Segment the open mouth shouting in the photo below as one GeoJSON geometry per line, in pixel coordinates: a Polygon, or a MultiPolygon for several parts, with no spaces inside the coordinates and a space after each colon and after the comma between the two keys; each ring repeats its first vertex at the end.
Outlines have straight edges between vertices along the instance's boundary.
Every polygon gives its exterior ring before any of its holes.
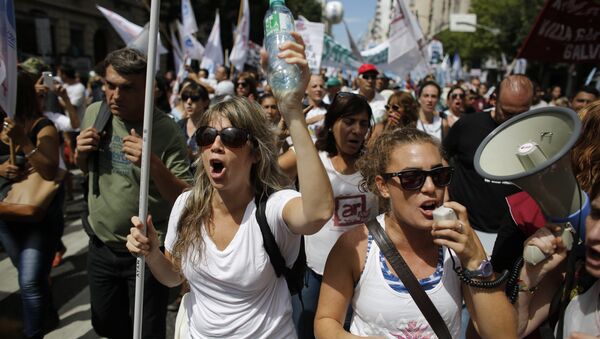
{"type": "Polygon", "coordinates": [[[209,170],[210,177],[214,180],[215,179],[219,179],[223,177],[226,170],[226,169],[223,162],[217,159],[211,159],[209,162],[210,167],[209,170]]]}
{"type": "Polygon", "coordinates": [[[426,219],[433,220],[433,210],[438,207],[437,201],[435,200],[428,200],[426,201],[420,205],[419,209],[420,211],[426,219]]]}

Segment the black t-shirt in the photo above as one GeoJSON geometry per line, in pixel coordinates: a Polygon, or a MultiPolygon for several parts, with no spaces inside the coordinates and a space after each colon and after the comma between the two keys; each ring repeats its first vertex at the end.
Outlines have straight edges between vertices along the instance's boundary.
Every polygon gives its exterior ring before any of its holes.
{"type": "Polygon", "coordinates": [[[476,171],[474,167],[474,158],[477,148],[486,136],[495,129],[498,125],[491,117],[489,112],[479,112],[469,115],[464,115],[453,125],[443,142],[443,146],[449,157],[451,165],[456,169],[449,189],[450,199],[463,205],[467,208],[470,222],[474,229],[490,233],[497,233],[502,225],[513,224],[505,197],[520,191],[518,187],[508,184],[499,184],[486,182],[476,171]]]}

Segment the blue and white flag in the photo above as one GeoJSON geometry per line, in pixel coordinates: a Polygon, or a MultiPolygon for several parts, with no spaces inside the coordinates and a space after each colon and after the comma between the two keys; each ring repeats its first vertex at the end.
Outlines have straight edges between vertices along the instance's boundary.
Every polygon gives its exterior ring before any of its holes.
{"type": "Polygon", "coordinates": [[[452,74],[454,82],[463,79],[463,75],[462,66],[460,55],[456,51],[453,58],[452,69],[452,74]]]}
{"type": "Polygon", "coordinates": [[[248,55],[248,46],[250,27],[250,13],[248,0],[242,0],[240,4],[242,6],[241,13],[235,33],[235,40],[229,59],[230,63],[238,70],[242,71],[248,55]]]}
{"type": "Polygon", "coordinates": [[[197,32],[198,30],[195,15],[193,9],[191,5],[190,0],[181,0],[181,14],[182,18],[183,30],[186,34],[192,34],[197,32]]]}
{"type": "Polygon", "coordinates": [[[6,112],[9,117],[13,118],[16,107],[17,71],[17,41],[15,20],[14,11],[14,5],[12,0],[0,0],[0,108],[6,112]]]}
{"type": "Polygon", "coordinates": [[[209,70],[209,73],[213,73],[217,66],[223,65],[223,53],[220,34],[220,19],[218,11],[217,11],[212,29],[205,47],[204,55],[200,67],[204,68],[209,70]]]}

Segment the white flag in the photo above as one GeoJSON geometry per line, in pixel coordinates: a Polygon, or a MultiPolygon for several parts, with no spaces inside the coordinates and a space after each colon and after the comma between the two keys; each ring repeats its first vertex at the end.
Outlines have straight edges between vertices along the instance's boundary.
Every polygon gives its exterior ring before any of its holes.
{"type": "Polygon", "coordinates": [[[223,54],[221,42],[220,31],[220,20],[218,11],[217,11],[212,29],[207,42],[201,64],[200,68],[205,68],[209,70],[209,73],[214,73],[216,67],[223,64],[223,54]]]}
{"type": "Polygon", "coordinates": [[[396,0],[393,7],[392,20],[390,27],[388,60],[389,68],[402,76],[417,69],[422,70],[422,72],[428,72],[429,66],[426,50],[422,45],[423,35],[416,19],[407,7],[404,0],[396,0]]]}
{"type": "MultiPolygon", "coordinates": [[[[95,5],[98,9],[106,18],[127,46],[134,41],[143,31],[143,27],[135,24],[129,21],[123,17],[113,12],[98,5],[95,5]]],[[[165,54],[169,51],[162,45],[159,33],[158,42],[158,49],[160,54],[165,54]]]]}
{"type": "Polygon", "coordinates": [[[320,70],[323,51],[324,32],[325,28],[323,23],[315,22],[311,22],[299,15],[299,19],[295,21],[296,31],[301,35],[305,45],[305,52],[309,67],[311,71],[316,74],[320,70]]]}
{"type": "Polygon", "coordinates": [[[0,0],[0,106],[9,117],[13,118],[15,113],[16,105],[17,75],[17,40],[13,0],[0,0]]]}
{"type": "Polygon", "coordinates": [[[181,0],[181,12],[184,31],[186,34],[192,34],[197,32],[198,30],[195,15],[193,9],[191,5],[190,0],[181,0]]]}
{"type": "Polygon", "coordinates": [[[247,58],[248,52],[248,46],[250,27],[250,12],[248,2],[248,0],[241,0],[242,11],[241,9],[242,14],[239,19],[236,31],[234,44],[229,58],[230,63],[234,65],[237,70],[242,70],[247,58]]]}
{"type": "Polygon", "coordinates": [[[201,60],[204,54],[205,49],[203,45],[190,33],[186,33],[183,25],[177,20],[178,33],[180,41],[182,48],[182,59],[190,58],[192,59],[201,60]]]}

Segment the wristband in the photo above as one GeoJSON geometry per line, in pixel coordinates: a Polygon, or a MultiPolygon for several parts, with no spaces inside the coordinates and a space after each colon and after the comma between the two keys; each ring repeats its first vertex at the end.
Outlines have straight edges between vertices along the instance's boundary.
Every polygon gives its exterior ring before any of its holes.
{"type": "Polygon", "coordinates": [[[36,147],[34,148],[29,152],[25,154],[25,157],[29,159],[32,156],[38,151],[38,148],[36,147]]]}

